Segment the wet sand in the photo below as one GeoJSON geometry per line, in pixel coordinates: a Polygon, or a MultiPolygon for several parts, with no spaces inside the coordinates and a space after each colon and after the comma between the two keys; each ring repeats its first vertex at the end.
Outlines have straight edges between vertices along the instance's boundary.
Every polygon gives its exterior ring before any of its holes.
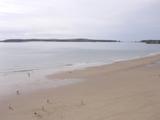
{"type": "Polygon", "coordinates": [[[86,69],[63,72],[46,76],[50,80],[57,80],[76,79],[80,79],[84,81],[74,84],[72,84],[56,88],[51,88],[34,91],[31,93],[24,93],[20,91],[16,91],[16,95],[0,101],[0,119],[5,120],[70,120],[89,120],[87,119],[96,120],[160,120],[160,63],[158,63],[160,60],[160,55],[155,55],[149,57],[133,60],[118,62],[110,65],[106,65],[97,67],[91,67],[86,69]]]}

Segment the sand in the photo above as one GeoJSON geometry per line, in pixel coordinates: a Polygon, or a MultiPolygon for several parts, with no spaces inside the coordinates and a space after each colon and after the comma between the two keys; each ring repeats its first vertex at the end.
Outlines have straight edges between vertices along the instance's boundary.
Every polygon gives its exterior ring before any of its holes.
{"type": "Polygon", "coordinates": [[[56,88],[52,88],[44,89],[30,93],[25,93],[17,92],[17,95],[9,97],[6,100],[0,101],[0,120],[160,120],[160,63],[158,63],[160,60],[160,55],[155,55],[153,56],[139,59],[120,62],[117,62],[113,64],[96,67],[91,67],[86,69],[63,72],[46,76],[50,80],[76,79],[80,79],[84,81],[78,83],[56,88]]]}

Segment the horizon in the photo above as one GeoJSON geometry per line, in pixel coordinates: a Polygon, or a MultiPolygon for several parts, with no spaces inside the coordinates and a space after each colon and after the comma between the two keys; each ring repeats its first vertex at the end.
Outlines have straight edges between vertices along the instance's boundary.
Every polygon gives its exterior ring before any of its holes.
{"type": "Polygon", "coordinates": [[[101,41],[102,40],[107,41],[112,40],[110,41],[124,42],[128,42],[126,41],[131,42],[139,42],[144,40],[149,41],[151,40],[156,41],[160,41],[160,39],[148,39],[134,40],[127,40],[113,39],[96,39],[92,38],[94,39],[90,38],[8,38],[6,39],[0,39],[0,42],[4,42],[8,40],[12,40],[10,41],[15,40],[22,40],[20,41],[27,40],[34,40],[32,41],[40,40],[44,41],[47,40],[45,41],[50,40],[61,40],[59,41],[63,40],[67,40],[65,41],[70,40],[90,40],[101,41]]]}

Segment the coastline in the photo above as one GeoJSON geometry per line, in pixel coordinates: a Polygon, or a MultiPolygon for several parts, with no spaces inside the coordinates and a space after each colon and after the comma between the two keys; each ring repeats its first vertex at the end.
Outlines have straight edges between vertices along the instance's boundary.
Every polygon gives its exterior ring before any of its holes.
{"type": "MultiPolygon", "coordinates": [[[[114,68],[113,69],[121,68],[126,67],[125,64],[132,64],[127,66],[127,67],[142,66],[149,64],[149,65],[154,63],[151,62],[160,61],[159,56],[160,58],[160,54],[159,52],[157,53],[151,54],[144,56],[131,58],[129,59],[118,60],[111,63],[98,65],[85,67],[81,69],[80,68],[78,69],[72,69],[74,70],[70,69],[69,71],[69,69],[66,71],[59,71],[59,72],[48,75],[46,77],[50,79],[59,79],[59,80],[67,78],[66,76],[69,76],[69,78],[72,78],[70,75],[71,75],[75,76],[72,74],[78,73],[79,75],[79,72],[83,72],[84,70],[84,72],[88,71],[93,70],[97,71],[97,69],[103,69],[105,68],[110,69],[114,68]],[[123,65],[124,63],[124,66],[123,65]]],[[[111,70],[111,72],[115,72],[113,71],[111,70]]],[[[79,78],[81,78],[80,76],[79,78]]]]}
{"type": "Polygon", "coordinates": [[[124,120],[133,119],[139,119],[143,120],[150,119],[158,120],[160,116],[159,117],[160,105],[160,87],[159,89],[160,83],[160,64],[156,62],[160,61],[160,54],[138,59],[123,61],[116,62],[112,64],[93,67],[89,67],[85,69],[78,70],[66,71],[51,75],[47,76],[51,81],[55,79],[57,80],[70,79],[81,79],[86,81],[55,88],[51,88],[34,91],[28,94],[24,93],[20,93],[20,95],[16,95],[12,97],[7,100],[0,101],[0,118],[4,120],[8,120],[12,119],[21,120],[35,119],[48,120],[54,119],[59,120],[65,120],[76,119],[81,120],[94,119],[124,120]]]}
{"type": "MultiPolygon", "coordinates": [[[[0,95],[1,98],[5,98],[1,100],[3,100],[17,96],[16,95],[16,90],[19,90],[25,93],[26,94],[31,94],[32,92],[36,92],[40,90],[44,90],[52,88],[62,87],[68,85],[70,85],[85,81],[83,78],[79,77],[78,79],[76,78],[65,78],[63,74],[73,73],[75,71],[88,71],[93,69],[97,69],[107,67],[114,66],[118,63],[122,64],[126,62],[134,61],[151,58],[155,58],[160,55],[160,52],[156,52],[158,53],[152,53],[147,55],[134,57],[125,59],[116,60],[111,62],[105,63],[94,63],[87,65],[88,64],[79,65],[75,64],[77,65],[72,64],[68,66],[69,65],[66,65],[58,69],[35,69],[27,70],[13,71],[2,73],[1,72],[1,77],[5,77],[4,81],[8,80],[6,79],[8,76],[9,80],[8,78],[9,82],[12,79],[16,79],[18,80],[16,84],[18,85],[11,85],[12,88],[13,86],[13,89],[7,90],[12,92],[8,94],[6,90],[1,89],[4,94],[4,96],[2,95],[0,95]],[[28,77],[28,73],[29,73],[31,77],[29,79],[28,77]],[[61,76],[60,78],[54,76],[61,76]],[[19,86],[18,83],[18,82],[20,82],[19,86]],[[37,86],[36,84],[38,84],[38,88],[37,86]],[[54,77],[52,78],[53,75],[54,77]],[[53,80],[50,80],[51,79],[53,80]]],[[[10,86],[6,86],[9,87],[11,87],[10,86]]]]}
{"type": "MultiPolygon", "coordinates": [[[[118,63],[137,60],[142,59],[153,57],[160,54],[159,52],[155,53],[154,53],[143,56],[139,56],[125,59],[121,59],[106,63],[92,63],[88,65],[86,64],[72,64],[66,65],[58,69],[39,69],[23,70],[10,72],[0,73],[2,82],[6,83],[11,81],[14,80],[12,83],[14,84],[12,86],[12,84],[8,86],[5,84],[1,87],[2,92],[0,94],[0,100],[3,99],[7,99],[11,97],[15,97],[17,95],[15,94],[17,90],[21,91],[26,94],[29,94],[35,91],[43,90],[53,88],[62,87],[67,85],[74,84],[85,81],[84,79],[78,78],[68,78],[64,80],[62,80],[59,78],[54,78],[54,80],[50,80],[49,78],[51,78],[48,76],[56,76],[57,74],[66,73],[70,73],[74,71],[83,71],[92,69],[99,68],[106,66],[111,66],[117,63],[118,63]],[[3,89],[2,87],[5,86],[8,88],[13,88],[11,89],[3,89]],[[30,76],[30,78],[28,78],[28,73],[30,76]]],[[[62,79],[64,79],[63,76],[62,79]]]]}

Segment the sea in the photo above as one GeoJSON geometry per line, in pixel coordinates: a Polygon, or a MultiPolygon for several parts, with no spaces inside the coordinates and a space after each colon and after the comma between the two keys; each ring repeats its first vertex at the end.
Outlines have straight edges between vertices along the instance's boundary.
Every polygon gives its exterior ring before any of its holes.
{"type": "Polygon", "coordinates": [[[138,58],[160,53],[160,44],[148,44],[136,42],[95,42],[32,42],[10,43],[5,43],[1,42],[0,45],[0,96],[2,95],[15,94],[16,90],[26,91],[28,89],[33,90],[41,88],[62,86],[63,85],[79,82],[81,80],[73,80],[55,81],[47,80],[44,76],[48,74],[65,70],[76,69],[85,69],[86,67],[95,66],[106,64],[110,64],[119,61],[138,58]]]}

